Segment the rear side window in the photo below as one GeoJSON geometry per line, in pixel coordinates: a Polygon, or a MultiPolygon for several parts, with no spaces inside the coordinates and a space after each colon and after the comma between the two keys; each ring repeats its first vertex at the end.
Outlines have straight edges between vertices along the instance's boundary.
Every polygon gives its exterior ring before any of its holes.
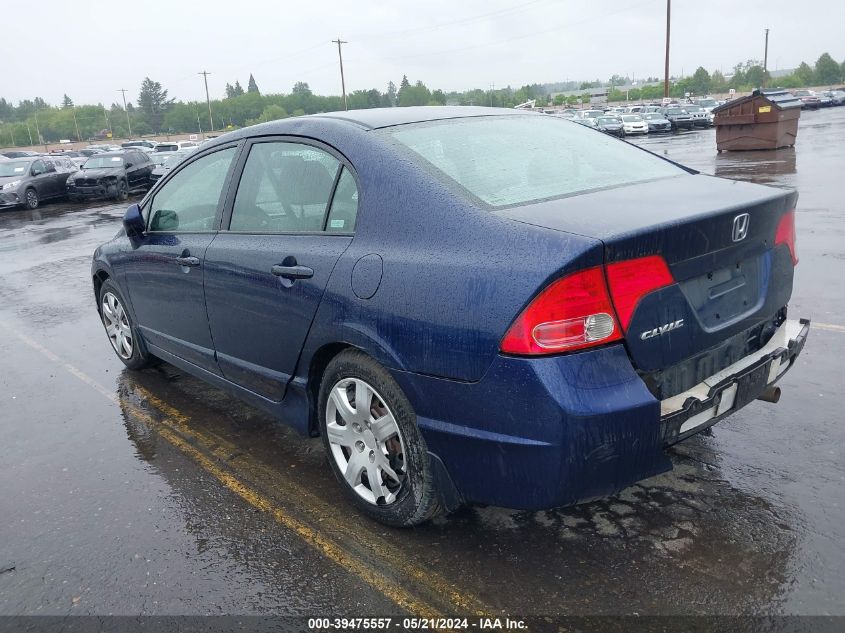
{"type": "Polygon", "coordinates": [[[318,232],[323,230],[326,214],[340,165],[338,160],[326,152],[311,146],[286,142],[268,142],[254,144],[251,149],[240,180],[232,212],[230,231],[276,233],[318,232]]]}
{"type": "Polygon", "coordinates": [[[327,232],[354,232],[356,223],[358,207],[358,189],[354,178],[349,170],[344,167],[338,182],[331,206],[326,226],[327,232]]]}
{"type": "Polygon", "coordinates": [[[390,128],[385,132],[413,151],[418,157],[444,174],[472,196],[493,207],[519,205],[597,189],[686,174],[682,169],[618,140],[597,133],[573,122],[553,117],[520,115],[456,119],[390,128]]]}
{"type": "Polygon", "coordinates": [[[150,231],[195,232],[214,230],[214,221],[222,190],[228,171],[236,150],[232,147],[201,157],[183,168],[156,193],[151,206],[150,231]]]}

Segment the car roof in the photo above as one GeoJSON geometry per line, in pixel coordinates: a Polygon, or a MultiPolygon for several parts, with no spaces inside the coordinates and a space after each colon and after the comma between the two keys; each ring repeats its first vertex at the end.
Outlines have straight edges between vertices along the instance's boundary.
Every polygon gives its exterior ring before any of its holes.
{"type": "Polygon", "coordinates": [[[413,123],[459,118],[489,116],[498,116],[520,114],[530,114],[513,109],[470,106],[412,106],[410,107],[400,107],[365,109],[350,111],[340,111],[310,115],[306,118],[330,118],[350,122],[369,129],[375,129],[413,123]]]}
{"type": "Polygon", "coordinates": [[[124,151],[112,151],[108,152],[102,152],[96,155],[97,158],[108,157],[124,157],[127,153],[124,151]]]}

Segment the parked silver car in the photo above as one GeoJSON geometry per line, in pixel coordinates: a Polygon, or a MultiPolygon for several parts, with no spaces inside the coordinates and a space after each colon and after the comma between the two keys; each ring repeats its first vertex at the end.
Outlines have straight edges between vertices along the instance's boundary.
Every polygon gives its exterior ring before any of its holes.
{"type": "Polygon", "coordinates": [[[66,196],[65,184],[68,177],[77,168],[68,157],[37,156],[13,159],[0,163],[0,209],[22,205],[30,209],[36,209],[41,201],[66,196]]]}

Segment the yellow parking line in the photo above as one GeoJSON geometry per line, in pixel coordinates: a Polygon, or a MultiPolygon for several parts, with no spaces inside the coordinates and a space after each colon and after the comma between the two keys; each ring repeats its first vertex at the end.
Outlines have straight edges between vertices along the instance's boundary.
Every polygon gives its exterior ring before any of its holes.
{"type": "MultiPolygon", "coordinates": [[[[123,399],[30,337],[4,324],[5,329],[27,345],[70,373],[109,400],[122,406],[154,428],[158,434],[249,504],[273,516],[277,522],[298,534],[306,543],[337,564],[353,573],[402,608],[422,617],[435,617],[443,614],[443,610],[420,598],[385,577],[379,569],[344,549],[343,545],[288,513],[266,496],[230,473],[215,459],[207,455],[195,445],[200,446],[217,458],[233,463],[231,456],[237,452],[235,445],[212,433],[204,433],[189,426],[190,418],[137,384],[132,387],[152,406],[166,417],[157,421],[147,413],[123,399]]],[[[400,572],[401,577],[409,577],[428,595],[445,599],[450,608],[461,614],[489,615],[494,611],[473,596],[463,593],[439,575],[418,565],[398,548],[376,534],[363,535],[354,535],[371,554],[378,556],[379,562],[400,572]]],[[[289,494],[306,503],[300,505],[317,517],[327,532],[341,535],[348,532],[329,505],[304,488],[290,481],[284,481],[289,494]]],[[[278,474],[255,464],[246,464],[247,468],[265,478],[275,476],[274,486],[279,485],[278,474]]]]}
{"type": "Polygon", "coordinates": [[[815,328],[825,330],[837,332],[845,333],[845,326],[832,324],[823,323],[815,322],[811,322],[811,329],[815,328]]]}
{"type": "Polygon", "coordinates": [[[211,459],[162,423],[159,423],[139,408],[123,404],[132,416],[142,420],[168,442],[199,465],[205,471],[212,475],[228,489],[256,508],[271,515],[277,522],[294,532],[315,549],[329,559],[357,576],[376,589],[399,606],[413,614],[418,614],[424,617],[436,617],[441,614],[437,609],[419,600],[410,593],[399,587],[386,582],[377,570],[346,552],[333,541],[286,513],[265,496],[250,488],[234,476],[227,472],[211,459]]]}
{"type": "MultiPolygon", "coordinates": [[[[190,418],[137,383],[133,383],[132,388],[155,408],[167,417],[163,424],[174,425],[171,429],[199,444],[218,458],[229,463],[238,463],[238,471],[245,471],[257,480],[273,481],[274,491],[296,500],[298,508],[313,515],[313,519],[334,533],[343,534],[349,532],[346,519],[347,513],[327,503],[308,489],[287,478],[279,481],[278,472],[244,456],[236,445],[226,438],[207,430],[190,426],[190,418]]],[[[489,615],[492,609],[476,598],[459,590],[440,575],[415,563],[401,549],[375,533],[363,535],[359,533],[356,537],[369,552],[378,552],[381,558],[390,562],[391,567],[401,570],[403,576],[409,576],[433,595],[445,597],[452,607],[463,613],[473,613],[477,615],[489,615]]]]}

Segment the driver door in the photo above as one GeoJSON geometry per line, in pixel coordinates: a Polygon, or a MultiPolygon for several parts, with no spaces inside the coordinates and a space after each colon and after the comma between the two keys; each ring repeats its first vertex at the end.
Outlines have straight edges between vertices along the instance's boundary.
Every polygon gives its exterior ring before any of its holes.
{"type": "Polygon", "coordinates": [[[229,180],[237,145],[231,145],[185,162],[144,207],[148,230],[135,243],[125,265],[126,282],[137,321],[145,341],[151,345],[211,372],[219,374],[206,311],[204,289],[205,253],[216,233],[220,209],[229,180]]]}

